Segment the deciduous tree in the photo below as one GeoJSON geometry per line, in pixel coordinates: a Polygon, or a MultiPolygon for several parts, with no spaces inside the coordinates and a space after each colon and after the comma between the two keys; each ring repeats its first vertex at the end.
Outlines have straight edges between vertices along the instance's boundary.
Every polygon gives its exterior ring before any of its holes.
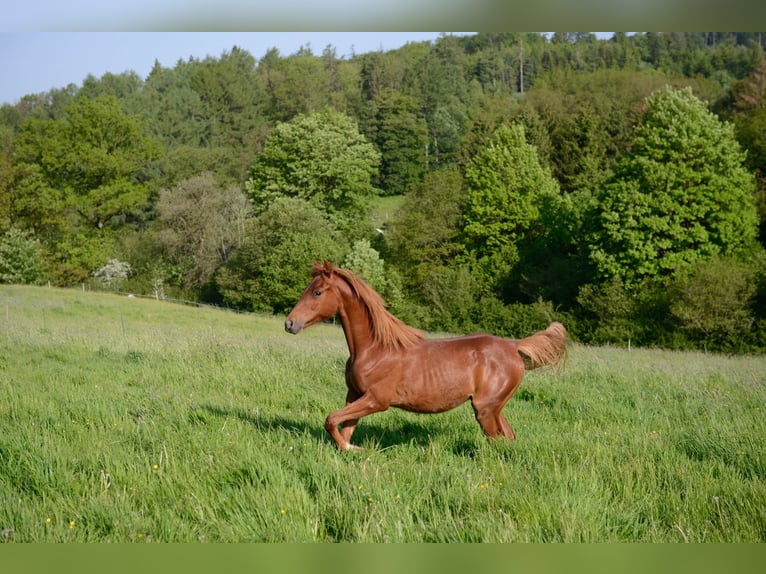
{"type": "Polygon", "coordinates": [[[275,312],[282,312],[290,308],[299,298],[309,278],[308,273],[314,260],[325,259],[339,262],[346,249],[344,241],[327,221],[323,213],[304,199],[287,197],[281,197],[276,199],[259,215],[248,223],[245,240],[225,266],[216,275],[216,283],[225,303],[239,309],[275,312]]]}
{"type": "Polygon", "coordinates": [[[466,169],[467,199],[465,210],[463,232],[467,248],[493,288],[497,288],[498,282],[504,279],[519,259],[518,244],[532,232],[540,217],[540,210],[547,198],[557,197],[559,193],[558,184],[547,169],[541,165],[535,147],[527,143],[523,126],[519,124],[500,127],[490,145],[476,157],[466,169]]]}
{"type": "Polygon", "coordinates": [[[308,201],[326,213],[338,226],[346,229],[355,225],[365,216],[369,200],[379,192],[372,185],[371,180],[378,168],[381,156],[359,131],[355,122],[346,115],[328,109],[320,112],[297,116],[292,122],[279,124],[266,141],[263,152],[257,158],[245,187],[258,211],[263,211],[279,197],[295,197],[308,201]]]}
{"type": "Polygon", "coordinates": [[[635,133],[631,152],[623,156],[599,197],[596,219],[596,232],[591,238],[591,257],[601,277],[618,277],[628,286],[639,284],[643,279],[668,275],[698,260],[719,254],[730,255],[753,249],[755,243],[757,227],[753,176],[743,167],[744,155],[734,136],[732,125],[720,122],[688,88],[677,90],[667,87],[657,91],[647,99],[647,111],[635,133]]]}
{"type": "Polygon", "coordinates": [[[181,182],[175,186],[161,191],[156,208],[159,240],[169,259],[181,267],[184,275],[184,289],[195,290],[205,285],[219,266],[225,262],[233,250],[244,242],[245,226],[251,211],[250,203],[244,193],[235,186],[222,187],[207,173],[181,182]]]}

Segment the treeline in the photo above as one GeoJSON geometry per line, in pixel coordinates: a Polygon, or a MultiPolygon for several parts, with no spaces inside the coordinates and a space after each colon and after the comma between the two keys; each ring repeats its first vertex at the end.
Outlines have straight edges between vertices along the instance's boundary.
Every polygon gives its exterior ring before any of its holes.
{"type": "Polygon", "coordinates": [[[427,330],[457,332],[484,330],[521,337],[555,319],[565,322],[573,337],[585,342],[753,352],[766,351],[766,66],[761,33],[616,33],[606,41],[588,33],[480,33],[409,44],[396,50],[339,57],[331,45],[317,55],[308,47],[286,56],[273,49],[258,60],[237,46],[215,58],[181,60],[171,69],[156,63],[146,79],[131,72],[96,77],[0,106],[0,282],[72,284],[87,282],[109,288],[200,300],[240,309],[282,313],[300,297],[312,260],[330,259],[356,270],[380,291],[400,318],[427,330]]]}

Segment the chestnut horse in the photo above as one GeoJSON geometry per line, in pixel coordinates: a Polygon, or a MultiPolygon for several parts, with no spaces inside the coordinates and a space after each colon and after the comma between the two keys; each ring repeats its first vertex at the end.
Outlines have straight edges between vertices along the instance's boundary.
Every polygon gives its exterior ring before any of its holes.
{"type": "Polygon", "coordinates": [[[346,405],[327,417],[325,427],[340,450],[357,449],[350,441],[357,424],[362,417],[394,407],[418,413],[437,413],[447,411],[470,399],[477,419],[487,437],[515,438],[515,434],[501,412],[505,404],[519,387],[526,369],[559,365],[566,357],[566,331],[561,323],[554,322],[546,329],[519,340],[509,340],[487,334],[478,334],[452,338],[426,339],[423,333],[405,324],[388,312],[379,294],[348,270],[335,267],[325,260],[323,265],[315,264],[312,270],[313,279],[285,321],[285,329],[292,334],[337,314],[340,318],[350,355],[344,372],[347,386],[346,405]]]}

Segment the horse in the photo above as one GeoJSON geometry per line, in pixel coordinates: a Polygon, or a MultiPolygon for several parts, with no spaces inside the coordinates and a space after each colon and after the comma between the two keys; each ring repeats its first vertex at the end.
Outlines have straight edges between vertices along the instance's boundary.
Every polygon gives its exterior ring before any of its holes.
{"type": "Polygon", "coordinates": [[[500,437],[513,440],[516,435],[502,413],[503,407],[518,388],[526,371],[545,366],[558,367],[565,361],[567,352],[567,332],[562,324],[554,321],[546,329],[519,340],[507,339],[488,334],[476,334],[447,338],[427,338],[423,332],[406,324],[389,312],[381,296],[353,273],[324,260],[323,265],[315,262],[311,271],[312,279],[285,320],[285,331],[296,335],[311,325],[339,315],[349,352],[345,370],[347,390],[345,406],[326,417],[325,428],[341,451],[362,450],[350,441],[360,418],[394,407],[415,413],[440,413],[453,409],[470,399],[476,419],[489,439],[500,437]]]}

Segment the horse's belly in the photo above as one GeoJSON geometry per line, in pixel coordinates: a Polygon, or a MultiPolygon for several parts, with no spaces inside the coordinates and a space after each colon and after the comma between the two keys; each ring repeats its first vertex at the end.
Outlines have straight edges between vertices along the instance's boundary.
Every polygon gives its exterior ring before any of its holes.
{"type": "Polygon", "coordinates": [[[391,405],[409,411],[423,413],[439,413],[455,408],[470,398],[472,387],[472,381],[469,373],[458,374],[454,372],[448,373],[435,374],[431,376],[424,374],[410,378],[405,384],[401,385],[397,394],[397,400],[391,405]]]}

